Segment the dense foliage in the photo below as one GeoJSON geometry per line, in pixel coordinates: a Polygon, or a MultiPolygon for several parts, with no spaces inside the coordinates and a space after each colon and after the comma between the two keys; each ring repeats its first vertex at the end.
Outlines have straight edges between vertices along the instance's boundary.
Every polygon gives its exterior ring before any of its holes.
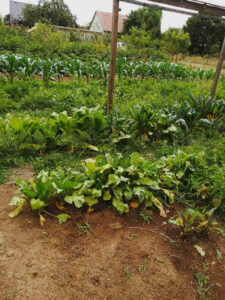
{"type": "MultiPolygon", "coordinates": [[[[162,57],[158,50],[159,42],[153,39],[153,34],[134,26],[125,38],[129,46],[118,51],[114,97],[114,111],[107,115],[106,110],[109,68],[108,41],[98,37],[89,43],[84,43],[72,35],[66,37],[49,26],[40,23],[30,35],[17,28],[8,28],[0,22],[1,49],[0,67],[0,183],[6,181],[10,168],[32,164],[36,177],[28,181],[18,179],[19,194],[9,203],[18,207],[9,216],[16,216],[26,204],[39,212],[42,226],[44,221],[43,215],[55,210],[66,210],[67,206],[73,205],[78,209],[91,211],[107,204],[122,213],[139,206],[146,210],[159,209],[161,215],[165,217],[166,211],[165,207],[175,205],[180,208],[170,222],[180,227],[184,235],[206,233],[215,229],[216,224],[211,216],[216,213],[223,217],[225,209],[224,179],[225,173],[225,84],[225,77],[221,76],[215,99],[209,97],[214,70],[205,70],[167,62],[152,60],[153,53],[158,60],[162,57]],[[146,51],[148,43],[152,43],[149,52],[146,51]]],[[[64,212],[56,215],[61,223],[71,217],[64,212]]],[[[175,36],[179,35],[175,29],[175,36]]]]}
{"type": "Polygon", "coordinates": [[[131,12],[128,16],[124,23],[124,33],[129,33],[133,26],[134,27],[147,31],[150,31],[154,39],[160,37],[161,31],[161,27],[162,11],[157,9],[151,8],[152,9],[146,8],[141,8],[139,9],[131,12]]]}
{"type": "Polygon", "coordinates": [[[190,45],[191,44],[189,34],[187,33],[183,33],[185,32],[175,28],[170,28],[163,34],[163,38],[161,43],[164,50],[172,56],[172,62],[173,60],[174,55],[176,55],[176,60],[179,53],[187,53],[188,49],[190,45]]]}
{"type": "MultiPolygon", "coordinates": [[[[36,75],[40,75],[45,83],[48,84],[49,80],[54,78],[59,81],[64,76],[71,76],[79,79],[89,79],[91,78],[107,80],[109,72],[109,62],[107,61],[100,62],[95,60],[91,63],[83,63],[79,60],[65,61],[52,61],[48,59],[44,60],[38,59],[38,60],[12,55],[0,56],[0,71],[7,76],[8,80],[12,83],[15,77],[23,78],[24,80],[31,79],[36,75]]],[[[182,65],[174,64],[167,62],[142,61],[134,62],[128,61],[124,58],[118,58],[117,61],[116,72],[119,78],[135,77],[137,78],[146,79],[150,77],[155,78],[180,79],[188,79],[192,80],[199,79],[204,79],[208,80],[213,78],[214,74],[214,70],[209,70],[207,71],[200,68],[196,69],[187,67],[182,65]]]]}
{"type": "Polygon", "coordinates": [[[61,26],[72,27],[77,27],[76,18],[71,13],[69,7],[65,4],[63,0],[39,0],[39,2],[37,6],[29,5],[26,6],[23,11],[23,22],[26,26],[30,26],[30,27],[34,26],[34,24],[41,21],[42,22],[49,24],[61,26]]]}
{"type": "Polygon", "coordinates": [[[225,25],[223,21],[218,18],[209,18],[211,17],[206,18],[205,16],[198,15],[192,17],[188,19],[186,24],[184,27],[185,32],[189,33],[191,44],[189,50],[191,54],[203,55],[208,54],[211,52],[218,53],[220,51],[225,34],[225,25]]]}

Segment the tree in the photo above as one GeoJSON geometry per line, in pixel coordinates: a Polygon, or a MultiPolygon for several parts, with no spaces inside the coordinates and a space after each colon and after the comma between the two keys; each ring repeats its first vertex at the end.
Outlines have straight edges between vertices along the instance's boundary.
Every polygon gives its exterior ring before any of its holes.
{"type": "Polygon", "coordinates": [[[221,48],[222,44],[225,34],[225,24],[222,20],[208,17],[208,18],[204,17],[199,14],[199,15],[189,18],[184,28],[185,32],[189,33],[191,44],[189,50],[191,54],[200,55],[205,55],[210,53],[212,47],[217,44],[217,47],[221,48]]]}
{"type": "Polygon", "coordinates": [[[28,5],[24,8],[23,13],[24,24],[28,26],[34,26],[34,24],[40,21],[44,23],[61,26],[70,27],[77,27],[76,18],[71,13],[68,6],[65,4],[63,0],[39,0],[39,2],[37,6],[28,5]]]}
{"type": "Polygon", "coordinates": [[[163,11],[152,8],[153,9],[146,8],[142,8],[135,11],[132,11],[127,18],[124,23],[124,28],[123,30],[125,34],[128,34],[132,28],[133,27],[135,27],[141,30],[150,31],[152,34],[152,38],[159,38],[161,33],[161,26],[162,12],[163,11]]]}
{"type": "Polygon", "coordinates": [[[161,43],[162,47],[163,51],[164,50],[172,56],[172,62],[173,60],[174,55],[176,55],[176,62],[179,53],[186,53],[191,43],[190,40],[189,34],[184,32],[183,30],[179,30],[178,28],[170,28],[163,34],[163,38],[161,43]]]}
{"type": "Polygon", "coordinates": [[[132,27],[128,34],[123,36],[120,40],[125,43],[127,48],[128,49],[134,52],[137,52],[143,59],[147,55],[153,50],[156,50],[158,42],[158,40],[152,38],[152,33],[149,31],[142,30],[135,27],[132,27]]]}
{"type": "Polygon", "coordinates": [[[38,23],[36,29],[31,32],[31,38],[34,49],[36,48],[41,49],[41,50],[45,56],[50,56],[50,57],[54,54],[52,53],[60,52],[63,48],[65,40],[64,39],[62,32],[53,30],[51,25],[44,24],[40,23],[38,23]]]}
{"type": "Polygon", "coordinates": [[[4,16],[4,21],[5,23],[9,23],[10,21],[10,14],[8,14],[4,16]]]}

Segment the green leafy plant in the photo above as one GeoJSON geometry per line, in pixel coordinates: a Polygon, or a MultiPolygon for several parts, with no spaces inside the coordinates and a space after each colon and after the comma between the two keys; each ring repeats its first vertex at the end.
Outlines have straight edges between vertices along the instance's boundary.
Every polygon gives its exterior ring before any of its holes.
{"type": "Polygon", "coordinates": [[[87,221],[85,225],[79,224],[77,224],[78,232],[78,236],[80,236],[84,234],[88,234],[87,235],[93,231],[91,227],[87,221]]]}
{"type": "Polygon", "coordinates": [[[208,274],[207,275],[210,264],[201,263],[201,270],[202,271],[198,272],[194,269],[194,274],[197,281],[198,285],[197,291],[202,300],[206,300],[208,299],[207,296],[210,295],[209,289],[213,286],[213,284],[209,285],[210,279],[209,275],[208,274]]]}
{"type": "Polygon", "coordinates": [[[213,219],[213,214],[215,210],[215,208],[205,212],[202,212],[196,209],[194,209],[188,208],[183,211],[179,212],[179,215],[171,218],[169,221],[172,224],[174,224],[182,228],[181,235],[183,238],[195,235],[197,235],[201,234],[206,235],[211,231],[217,231],[221,232],[221,225],[213,219]]]}

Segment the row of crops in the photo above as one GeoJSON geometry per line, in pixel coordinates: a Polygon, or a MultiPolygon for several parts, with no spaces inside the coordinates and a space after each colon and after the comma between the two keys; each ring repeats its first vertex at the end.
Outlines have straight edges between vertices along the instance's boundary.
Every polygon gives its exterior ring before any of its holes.
{"type": "MultiPolygon", "coordinates": [[[[95,61],[89,64],[84,63],[77,59],[70,61],[52,61],[48,59],[44,60],[40,59],[34,59],[23,56],[24,57],[13,55],[0,55],[0,72],[6,76],[11,84],[17,76],[17,78],[25,80],[34,78],[35,75],[40,75],[46,84],[50,80],[57,80],[58,82],[65,76],[70,76],[74,78],[88,80],[89,78],[102,79],[106,80],[108,78],[109,70],[109,62],[105,61],[101,62],[95,61]]],[[[155,62],[149,60],[145,62],[141,61],[134,62],[128,61],[124,58],[117,58],[116,73],[119,78],[131,78],[133,77],[141,79],[155,78],[176,79],[186,79],[193,80],[197,79],[202,80],[204,79],[209,80],[214,77],[214,70],[208,70],[189,68],[183,65],[180,65],[167,62],[155,62]]]]}
{"type": "Polygon", "coordinates": [[[132,116],[128,119],[121,114],[112,113],[108,116],[102,111],[98,107],[94,108],[80,107],[82,108],[75,108],[69,116],[67,112],[53,113],[48,117],[32,117],[28,115],[21,116],[13,114],[8,114],[3,118],[0,119],[0,153],[10,152],[21,155],[38,151],[45,152],[57,149],[67,150],[72,152],[87,148],[94,151],[98,151],[98,146],[111,144],[123,146],[124,144],[136,141],[139,137],[150,142],[159,139],[166,139],[169,141],[177,139],[186,134],[193,128],[215,128],[222,132],[225,128],[225,102],[222,100],[190,98],[179,105],[169,109],[156,109],[149,105],[140,105],[135,107],[132,111],[132,116]]]}

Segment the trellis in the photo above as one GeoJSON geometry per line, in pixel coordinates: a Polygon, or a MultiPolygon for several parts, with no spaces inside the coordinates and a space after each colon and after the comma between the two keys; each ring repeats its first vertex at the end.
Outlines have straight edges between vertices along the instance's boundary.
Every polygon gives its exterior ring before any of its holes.
{"type": "MultiPolygon", "coordinates": [[[[110,65],[109,81],[108,94],[108,99],[107,112],[111,111],[113,107],[113,99],[114,87],[116,64],[117,43],[118,35],[118,29],[119,7],[119,3],[124,2],[150,8],[154,7],[154,8],[166,11],[178,13],[192,16],[201,13],[202,16],[206,17],[223,19],[225,16],[225,7],[204,2],[197,0],[148,0],[146,1],[155,2],[161,4],[167,4],[165,5],[175,6],[176,8],[167,7],[159,6],[159,5],[142,2],[138,0],[113,0],[113,6],[112,29],[111,54],[110,65]],[[193,12],[187,11],[186,9],[192,10],[193,12]],[[182,9],[176,9],[180,7],[182,9]]],[[[225,56],[225,36],[224,41],[220,54],[213,83],[211,90],[211,97],[214,97],[219,79],[222,68],[223,63],[225,56]]]]}

